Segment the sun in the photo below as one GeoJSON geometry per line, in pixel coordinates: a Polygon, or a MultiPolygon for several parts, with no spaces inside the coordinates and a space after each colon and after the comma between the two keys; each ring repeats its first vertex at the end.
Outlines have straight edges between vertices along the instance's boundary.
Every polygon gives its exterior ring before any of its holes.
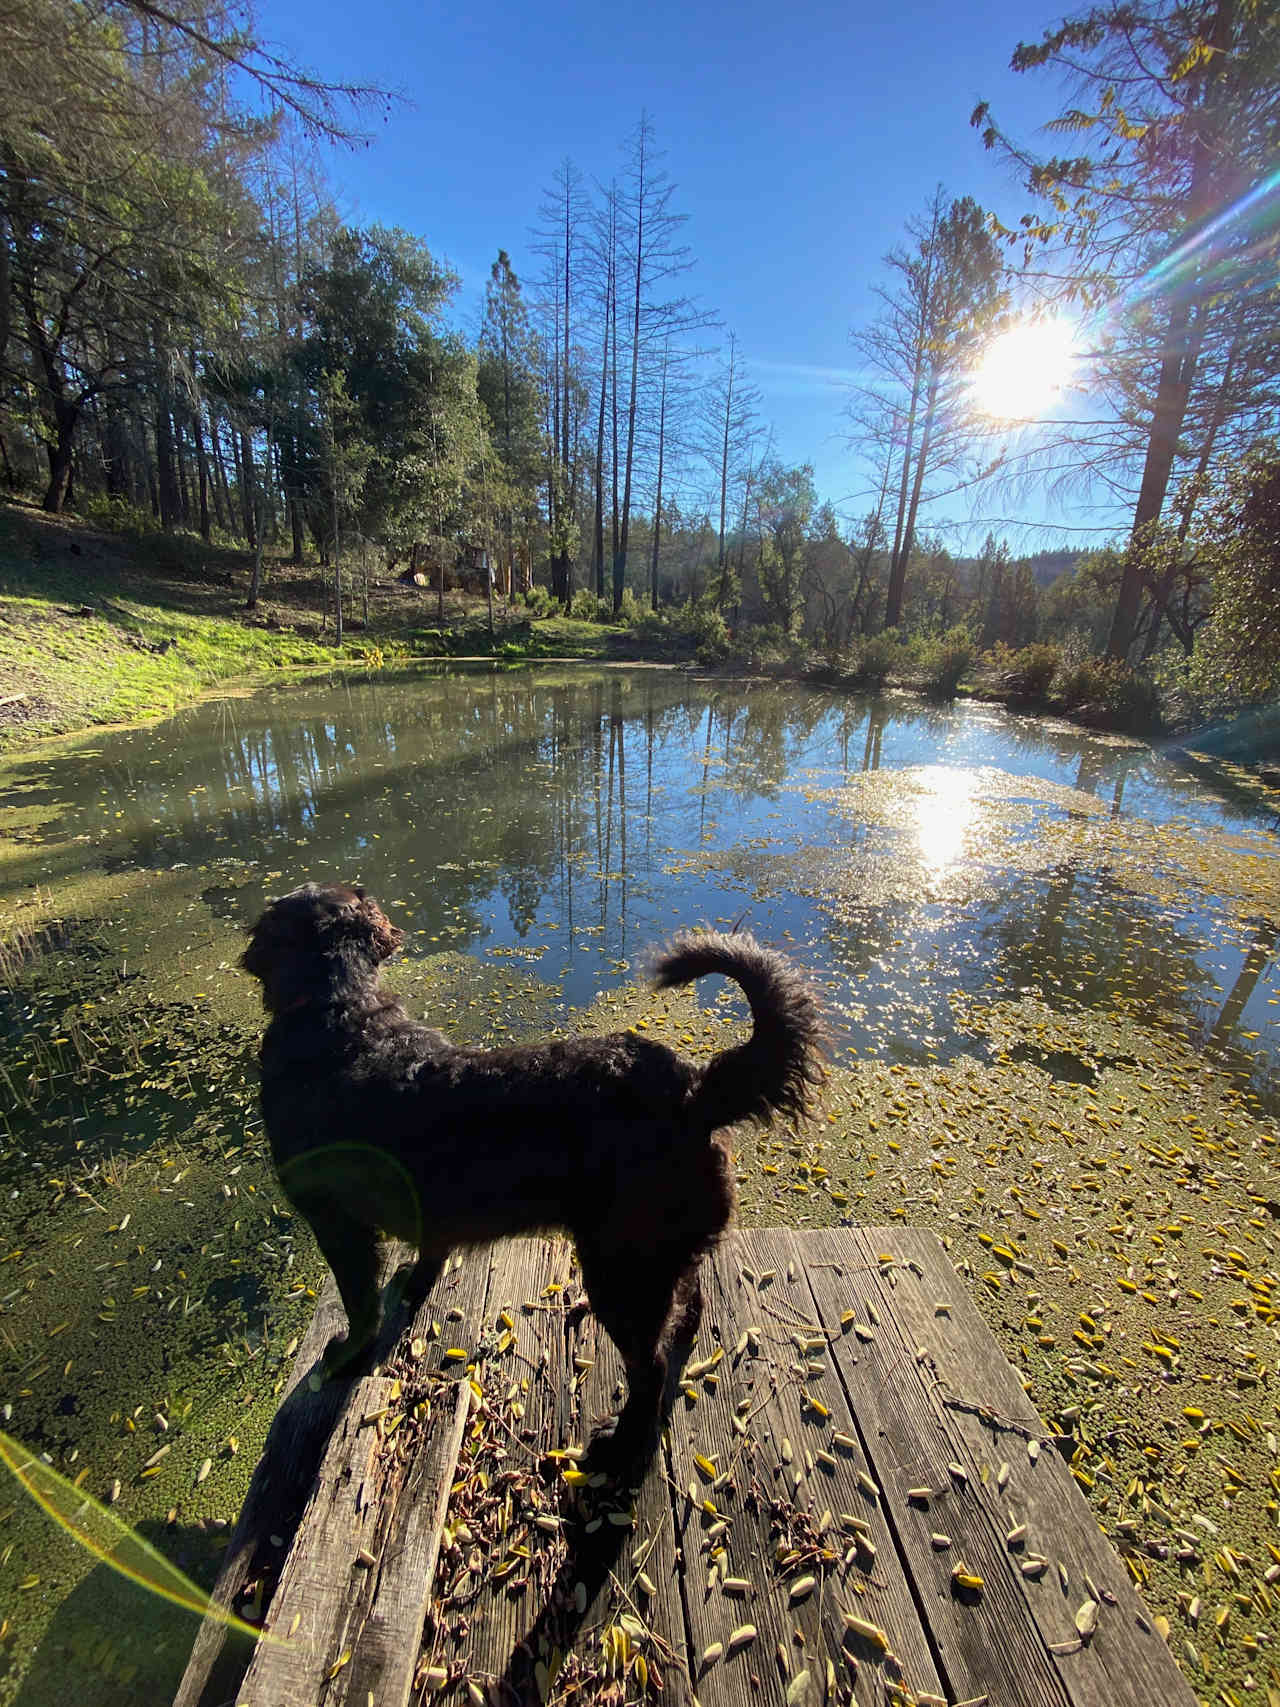
{"type": "Polygon", "coordinates": [[[1034,420],[1058,398],[1071,377],[1076,358],[1074,325],[1060,319],[1020,322],[991,342],[972,375],[972,396],[979,410],[992,417],[1016,420],[1034,420]]]}

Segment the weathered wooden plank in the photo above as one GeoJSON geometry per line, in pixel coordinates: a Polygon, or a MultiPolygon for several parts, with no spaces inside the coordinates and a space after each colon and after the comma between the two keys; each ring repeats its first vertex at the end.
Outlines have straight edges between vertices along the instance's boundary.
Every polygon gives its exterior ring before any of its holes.
{"type": "Polygon", "coordinates": [[[808,1234],[803,1241],[807,1278],[894,1530],[937,1653],[942,1680],[953,1700],[985,1695],[992,1707],[1077,1707],[1192,1703],[1192,1695],[1025,1393],[932,1234],[903,1227],[808,1234]],[[1086,1601],[1097,1602],[1097,1632],[1082,1642],[1075,1621],[1086,1601]],[[951,1575],[961,1561],[984,1582],[979,1594],[958,1589],[951,1575]],[[873,1337],[840,1332],[839,1315],[850,1307],[873,1337]],[[1043,1572],[1026,1571],[1036,1555],[1048,1561],[1043,1572]],[[932,1535],[949,1536],[950,1548],[935,1546],[932,1535]]]}
{"type": "Polygon", "coordinates": [[[681,1522],[699,1701],[706,1707],[752,1700],[778,1707],[797,1701],[881,1704],[901,1685],[916,1698],[941,1700],[939,1681],[911,1590],[889,1536],[839,1381],[834,1375],[803,1273],[802,1246],[791,1233],[741,1231],[724,1245],[710,1278],[709,1312],[720,1324],[726,1356],[698,1383],[699,1399],[673,1424],[673,1478],[687,1492],[681,1522]],[[846,1611],[884,1633],[884,1641],[850,1632],[846,1611]],[[749,1623],[759,1632],[754,1641],[731,1654],[732,1632],[749,1623]],[[718,1642],[725,1652],[709,1666],[701,1657],[718,1642]],[[725,1590],[725,1581],[750,1583],[746,1590],[725,1590]]]}
{"type": "MultiPolygon", "coordinates": [[[[403,1481],[389,1485],[384,1496],[385,1521],[377,1523],[374,1548],[373,1593],[366,1618],[353,1643],[351,1661],[338,1680],[341,1686],[330,1700],[362,1704],[371,1699],[396,1707],[409,1700],[424,1619],[439,1552],[444,1515],[465,1424],[471,1412],[470,1382],[458,1379],[455,1392],[439,1395],[445,1415],[425,1439],[415,1441],[403,1481]],[[452,1398],[452,1416],[444,1402],[452,1398]]],[[[409,1392],[412,1375],[401,1359],[401,1384],[409,1392]]]]}
{"type": "MultiPolygon", "coordinates": [[[[298,1525],[264,1623],[264,1631],[276,1640],[261,1642],[237,1695],[238,1707],[314,1707],[322,1698],[331,1707],[349,1698],[352,1662],[359,1651],[361,1688],[392,1707],[394,1698],[383,1694],[379,1662],[387,1656],[377,1633],[364,1634],[376,1604],[381,1553],[394,1541],[397,1503],[406,1482],[408,1461],[425,1440],[427,1459],[446,1484],[453,1468],[448,1444],[456,1435],[457,1411],[434,1398],[430,1416],[422,1423],[414,1422],[411,1407],[440,1381],[442,1368],[454,1367],[462,1373],[445,1381],[445,1395],[453,1401],[455,1380],[465,1381],[465,1363],[447,1358],[450,1309],[461,1312],[463,1323],[478,1334],[488,1289],[489,1255],[481,1250],[442,1278],[415,1319],[409,1334],[425,1337],[433,1320],[444,1317],[445,1336],[431,1340],[412,1391],[403,1392],[405,1377],[377,1374],[353,1381],[333,1426],[310,1499],[298,1525]],[[392,1433],[385,1432],[392,1419],[405,1417],[392,1433]]],[[[419,1590],[408,1582],[395,1591],[388,1585],[387,1608],[396,1616],[395,1605],[419,1590]]],[[[412,1676],[412,1664],[400,1659],[392,1669],[406,1691],[412,1676]]],[[[423,1563],[428,1545],[402,1562],[388,1555],[385,1565],[423,1563]]],[[[418,1483],[418,1499],[433,1497],[418,1483]]]]}
{"type": "MultiPolygon", "coordinates": [[[[589,1600],[577,1637],[578,1654],[593,1664],[611,1656],[589,1697],[597,1697],[610,1681],[621,1683],[626,1701],[653,1701],[637,1673],[636,1655],[643,1657],[649,1689],[672,1707],[682,1707],[691,1697],[687,1614],[684,1599],[684,1565],[675,1536],[669,1444],[664,1440],[645,1479],[633,1496],[587,1492],[583,1500],[584,1512],[604,1519],[595,1536],[583,1535],[579,1544],[578,1572],[589,1600]],[[624,1662],[618,1655],[619,1630],[627,1636],[628,1653],[624,1662]]],[[[582,1321],[582,1353],[593,1361],[580,1390],[580,1431],[584,1441],[604,1415],[616,1411],[625,1394],[622,1361],[610,1338],[589,1315],[582,1321]]]]}
{"type": "Polygon", "coordinates": [[[563,1289],[569,1277],[571,1249],[564,1241],[520,1240],[496,1247],[486,1327],[491,1338],[515,1334],[507,1350],[476,1364],[476,1377],[484,1396],[456,1469],[457,1490],[444,1519],[454,1533],[453,1544],[441,1559],[420,1669],[438,1668],[499,1700],[509,1685],[519,1695],[532,1686],[538,1639],[529,1642],[530,1630],[557,1580],[564,1547],[562,1524],[572,1495],[546,1454],[572,1444],[559,1434],[558,1411],[571,1376],[563,1289]]]}
{"type": "MultiPolygon", "coordinates": [[[[327,1382],[315,1393],[305,1379],[316,1369],[328,1339],[345,1327],[345,1315],[331,1276],[322,1290],[300,1346],[211,1596],[215,1609],[230,1610],[250,1582],[262,1582],[268,1599],[284,1556],[271,1537],[291,1537],[308,1498],[334,1421],[350,1395],[342,1382],[327,1382]]],[[[252,1645],[213,1615],[202,1622],[173,1707],[208,1707],[232,1699],[253,1654],[252,1645]]],[[[381,1278],[384,1283],[405,1253],[402,1247],[388,1247],[384,1253],[381,1278]]]]}
{"type": "Polygon", "coordinates": [[[424,1357],[412,1358],[407,1334],[373,1379],[298,1388],[342,1314],[329,1290],[319,1303],[217,1589],[228,1606],[245,1583],[274,1577],[269,1534],[288,1536],[309,1493],[266,1615],[270,1634],[248,1669],[218,1628],[203,1629],[177,1701],[180,1707],[234,1700],[250,1707],[397,1707],[464,1680],[491,1699],[536,1701],[551,1672],[577,1702],[640,1703],[656,1666],[668,1707],[695,1692],[704,1707],[837,1707],[986,1698],[991,1707],[1122,1707],[1193,1700],[1017,1379],[932,1236],[902,1228],[821,1233],[741,1232],[729,1240],[706,1276],[707,1312],[663,1450],[633,1503],[581,1480],[562,1453],[618,1401],[619,1358],[594,1318],[564,1307],[576,1295],[571,1249],[564,1241],[521,1241],[468,1255],[435,1289],[410,1332],[441,1328],[424,1357]],[[361,1419],[387,1406],[389,1420],[430,1395],[430,1426],[403,1421],[387,1441],[361,1419]],[[1074,1618],[1087,1597],[1098,1601],[1098,1629],[1081,1643],[1074,1618]],[[951,1573],[960,1559],[984,1581],[980,1595],[956,1588],[951,1573]],[[849,1634],[846,1611],[885,1636],[849,1634]],[[431,1583],[443,1518],[453,1531],[431,1583]],[[729,1653],[733,1631],[750,1624],[758,1633],[729,1653]],[[1039,1577],[1022,1572],[1039,1549],[1047,1564],[1039,1577]],[[314,1430],[332,1428],[322,1463],[314,1430]]]}

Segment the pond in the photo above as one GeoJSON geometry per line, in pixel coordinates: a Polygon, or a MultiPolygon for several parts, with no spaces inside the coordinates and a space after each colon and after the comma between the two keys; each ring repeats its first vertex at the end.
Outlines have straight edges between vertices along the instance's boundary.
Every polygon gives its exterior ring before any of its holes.
{"type": "MultiPolygon", "coordinates": [[[[1226,767],[1187,767],[1145,745],[970,704],[936,709],[906,696],[870,701],[768,682],[699,681],[662,668],[340,674],[209,701],[166,723],[50,745],[9,762],[0,792],[0,1424],[208,1584],[325,1269],[278,1199],[262,1147],[252,1062],[261,1020],[237,960],[244,926],[271,894],[326,876],[364,882],[407,935],[390,975],[411,1005],[460,1037],[490,1041],[576,1025],[622,1024],[653,1002],[635,989],[648,948],[687,924],[743,925],[793,953],[822,989],[831,1017],[832,1083],[822,1132],[745,1137],[739,1159],[745,1217],[802,1224],[907,1220],[937,1227],[1044,1413],[1072,1425],[1099,1518],[1161,1529],[1202,1516],[1263,1570],[1276,1525],[1275,1117],[1280,1089],[1280,842],[1274,798],[1226,767]]],[[[192,1625],[57,1532],[13,1482],[0,1496],[0,1701],[48,1701],[91,1683],[95,1702],[161,1697],[180,1671],[192,1625]],[[98,1640],[107,1607],[118,1638],[98,1640]]],[[[1247,1615],[1212,1644],[1184,1625],[1185,1567],[1164,1535],[1130,1567],[1216,1682],[1257,1683],[1247,1615]]],[[[711,1049],[738,1005],[710,984],[658,1016],[694,1052],[711,1049]]]]}

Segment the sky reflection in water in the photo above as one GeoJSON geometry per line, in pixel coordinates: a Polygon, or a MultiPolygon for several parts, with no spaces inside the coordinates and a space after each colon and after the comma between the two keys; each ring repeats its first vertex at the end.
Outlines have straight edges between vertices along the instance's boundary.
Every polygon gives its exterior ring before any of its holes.
{"type": "Polygon", "coordinates": [[[363,880],[407,930],[410,956],[450,949],[520,962],[573,1008],[635,972],[641,952],[687,923],[746,924],[767,940],[787,942],[828,987],[844,1045],[910,1060],[960,1049],[951,1012],[955,995],[1039,990],[1051,1004],[1130,1005],[1143,1016],[1234,1050],[1238,1070],[1273,1072],[1277,1057],[1276,912],[1202,871],[1193,883],[1158,874],[1136,839],[1156,825],[1206,848],[1243,837],[1245,858],[1272,867],[1278,847],[1267,817],[1225,777],[1216,791],[1142,746],[980,707],[931,708],[909,699],[873,703],[780,684],[699,683],[669,672],[583,670],[348,678],[203,705],[161,726],[110,735],[20,764],[8,804],[57,805],[15,873],[14,887],[140,867],[177,878],[197,917],[222,931],[254,917],[266,898],[312,876],[363,880]]]}

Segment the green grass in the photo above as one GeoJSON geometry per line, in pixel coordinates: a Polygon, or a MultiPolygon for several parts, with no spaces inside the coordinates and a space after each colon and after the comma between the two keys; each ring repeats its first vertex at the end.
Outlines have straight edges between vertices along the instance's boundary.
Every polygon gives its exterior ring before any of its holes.
{"type": "Polygon", "coordinates": [[[496,612],[492,636],[485,601],[457,593],[447,595],[444,627],[436,626],[437,599],[383,583],[372,589],[367,626],[349,619],[362,613],[362,602],[349,596],[346,644],[337,649],[323,631],[325,571],[313,563],[294,568],[267,557],[258,611],[245,609],[251,554],[181,534],[98,532],[74,518],[52,518],[17,506],[0,509],[0,703],[0,750],[91,725],[166,716],[220,682],[263,675],[286,666],[324,667],[342,661],[379,665],[399,659],[486,656],[510,663],[548,659],[599,661],[650,658],[687,659],[690,652],[646,644],[629,628],[554,615],[535,619],[521,604],[496,612]]]}
{"type": "Polygon", "coordinates": [[[167,714],[219,681],[289,665],[322,664],[333,660],[335,649],[294,633],[251,626],[232,614],[234,595],[228,585],[198,584],[145,570],[146,551],[85,534],[80,540],[20,514],[0,512],[0,699],[21,695],[9,720],[0,724],[0,746],[81,727],[167,714]],[[69,544],[80,543],[82,556],[70,555],[69,544]]]}

